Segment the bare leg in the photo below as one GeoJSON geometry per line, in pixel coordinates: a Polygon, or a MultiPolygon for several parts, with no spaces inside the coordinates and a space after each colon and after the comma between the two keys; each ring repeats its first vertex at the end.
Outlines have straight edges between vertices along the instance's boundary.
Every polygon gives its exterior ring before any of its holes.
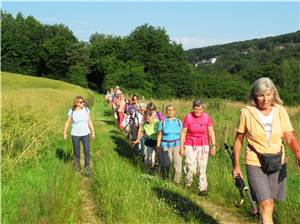
{"type": "Polygon", "coordinates": [[[272,219],[274,207],[274,200],[270,199],[262,201],[259,204],[262,215],[263,224],[273,224],[273,219],[272,219]]]}

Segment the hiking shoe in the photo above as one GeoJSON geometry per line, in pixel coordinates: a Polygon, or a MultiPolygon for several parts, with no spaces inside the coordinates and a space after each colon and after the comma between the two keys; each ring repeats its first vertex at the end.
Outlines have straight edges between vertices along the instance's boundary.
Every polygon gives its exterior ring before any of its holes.
{"type": "Polygon", "coordinates": [[[81,168],[79,167],[75,167],[75,171],[78,172],[82,171],[81,170],[81,168]]]}
{"type": "Polygon", "coordinates": [[[207,190],[202,190],[204,191],[201,191],[197,194],[200,196],[207,196],[208,194],[207,190]]]}
{"type": "Polygon", "coordinates": [[[189,183],[185,183],[185,187],[188,188],[192,186],[192,182],[187,182],[189,183]]]}
{"type": "Polygon", "coordinates": [[[91,175],[91,171],[89,167],[85,167],[83,170],[83,175],[87,177],[90,177],[91,175]]]}

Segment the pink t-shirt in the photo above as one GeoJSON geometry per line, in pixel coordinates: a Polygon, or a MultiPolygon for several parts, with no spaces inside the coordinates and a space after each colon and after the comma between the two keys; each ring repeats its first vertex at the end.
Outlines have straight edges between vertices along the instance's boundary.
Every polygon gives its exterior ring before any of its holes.
{"type": "Polygon", "coordinates": [[[185,117],[183,121],[183,128],[187,128],[187,132],[184,145],[193,146],[200,146],[209,145],[208,132],[208,127],[209,127],[213,125],[212,119],[210,117],[207,113],[203,113],[199,116],[201,117],[196,117],[193,112],[192,112],[185,116],[185,117]]]}

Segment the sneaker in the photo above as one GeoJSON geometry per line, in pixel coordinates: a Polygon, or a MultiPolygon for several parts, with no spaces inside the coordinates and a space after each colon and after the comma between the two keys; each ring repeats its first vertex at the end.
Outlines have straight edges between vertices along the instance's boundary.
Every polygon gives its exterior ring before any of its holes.
{"type": "Polygon", "coordinates": [[[201,191],[197,194],[200,196],[207,196],[208,194],[207,190],[202,190],[204,191],[201,191]]]}

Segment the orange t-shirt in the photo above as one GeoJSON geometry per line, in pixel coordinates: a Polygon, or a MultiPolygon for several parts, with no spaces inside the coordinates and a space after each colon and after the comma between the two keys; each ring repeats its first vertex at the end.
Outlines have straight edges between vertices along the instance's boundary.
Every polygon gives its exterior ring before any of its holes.
{"type": "MultiPolygon", "coordinates": [[[[265,129],[259,117],[258,112],[254,106],[248,106],[242,109],[240,114],[240,118],[236,129],[237,133],[244,133],[249,145],[252,145],[258,152],[264,154],[268,153],[275,154],[279,153],[281,148],[283,152],[282,161],[284,161],[284,157],[285,155],[283,145],[282,143],[283,133],[293,131],[293,128],[290,121],[289,117],[285,108],[275,103],[274,108],[272,123],[272,128],[271,135],[269,140],[267,140],[266,135],[265,129]]],[[[245,158],[246,165],[261,166],[256,153],[252,151],[247,147],[245,158]]]]}

